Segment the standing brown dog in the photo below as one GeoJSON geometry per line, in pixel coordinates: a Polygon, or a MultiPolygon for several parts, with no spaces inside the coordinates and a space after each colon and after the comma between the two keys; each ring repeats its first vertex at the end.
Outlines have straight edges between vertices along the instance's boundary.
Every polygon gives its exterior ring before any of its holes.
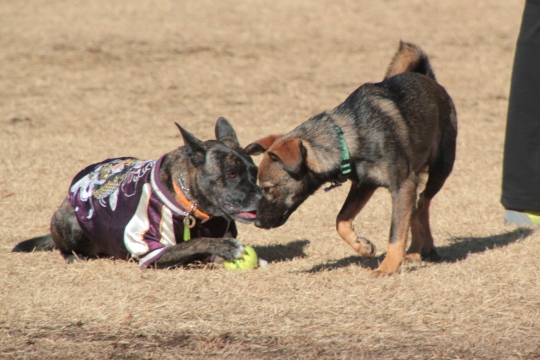
{"type": "Polygon", "coordinates": [[[352,222],[378,187],[388,187],[392,197],[392,222],[388,250],[385,258],[373,275],[383,275],[397,272],[404,260],[419,261],[422,257],[431,260],[438,260],[429,225],[429,207],[432,199],[442,187],[452,170],[455,157],[457,126],[456,112],[452,100],[443,87],[437,83],[427,57],[417,45],[402,42],[390,65],[383,81],[379,83],[366,83],[351,94],[345,101],[330,112],[324,112],[311,118],[286,135],[271,135],[246,146],[246,153],[253,155],[264,153],[258,176],[264,197],[260,204],[255,225],[262,228],[273,228],[284,224],[297,207],[326,182],[340,183],[350,179],[352,183],[348,196],[337,218],[336,225],[338,234],[361,255],[371,257],[375,255],[375,246],[368,240],[355,234],[352,222]],[[426,185],[416,205],[419,178],[422,173],[428,173],[426,185]],[[413,240],[405,257],[405,250],[410,225],[413,240]]]}

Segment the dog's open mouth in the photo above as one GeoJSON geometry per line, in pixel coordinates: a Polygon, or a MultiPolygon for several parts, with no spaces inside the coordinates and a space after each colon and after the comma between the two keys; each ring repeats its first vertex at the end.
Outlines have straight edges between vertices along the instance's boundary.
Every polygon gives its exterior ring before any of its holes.
{"type": "Polygon", "coordinates": [[[235,220],[242,221],[240,222],[250,223],[256,220],[257,211],[256,210],[250,211],[242,211],[230,205],[226,205],[227,212],[228,212],[231,217],[235,220]]]}

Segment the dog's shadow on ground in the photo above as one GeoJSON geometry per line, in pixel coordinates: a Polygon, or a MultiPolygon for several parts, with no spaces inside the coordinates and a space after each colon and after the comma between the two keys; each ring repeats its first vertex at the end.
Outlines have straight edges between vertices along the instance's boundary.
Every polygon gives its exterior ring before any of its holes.
{"type": "MultiPolygon", "coordinates": [[[[453,263],[466,259],[469,254],[484,252],[499,247],[505,246],[527,237],[533,234],[534,230],[530,228],[519,227],[511,231],[506,232],[502,234],[483,237],[459,237],[450,239],[451,244],[449,245],[438,247],[437,250],[441,258],[440,262],[453,263]]],[[[369,259],[354,255],[349,257],[326,263],[317,265],[305,272],[312,273],[333,270],[346,267],[354,264],[366,268],[373,270],[377,268],[384,258],[384,254],[374,258],[369,259]]]]}
{"type": "Polygon", "coordinates": [[[499,247],[505,246],[527,237],[534,233],[534,229],[523,227],[519,227],[515,229],[498,235],[494,235],[483,237],[458,237],[449,239],[452,244],[436,248],[442,259],[442,262],[454,263],[465,259],[470,254],[484,252],[499,247]]]}
{"type": "Polygon", "coordinates": [[[308,256],[305,253],[305,249],[310,243],[310,241],[305,239],[293,241],[287,244],[279,244],[268,246],[254,246],[254,249],[260,258],[264,259],[270,263],[281,262],[291,260],[295,258],[303,258],[308,256]]]}
{"type": "Polygon", "coordinates": [[[311,273],[315,273],[323,271],[329,271],[350,266],[351,265],[356,265],[360,267],[371,269],[373,270],[377,268],[384,258],[384,255],[379,256],[372,258],[364,258],[358,255],[354,255],[341,259],[317,265],[304,272],[311,273]]]}

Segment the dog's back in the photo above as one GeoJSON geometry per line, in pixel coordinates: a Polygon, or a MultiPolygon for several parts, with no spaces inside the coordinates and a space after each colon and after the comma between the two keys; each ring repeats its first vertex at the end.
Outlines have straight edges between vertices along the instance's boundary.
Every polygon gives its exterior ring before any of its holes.
{"type": "Polygon", "coordinates": [[[452,100],[444,88],[437,81],[428,57],[419,46],[401,41],[398,49],[388,67],[383,81],[376,83],[365,83],[356,90],[341,104],[331,112],[352,144],[352,152],[355,146],[362,147],[358,151],[369,158],[381,158],[379,153],[370,154],[373,149],[379,152],[380,146],[373,146],[374,139],[381,139],[385,140],[384,151],[387,162],[396,163],[395,157],[401,157],[403,153],[409,157],[413,170],[417,171],[426,166],[429,159],[433,161],[440,143],[446,137],[454,138],[457,126],[455,110],[452,100]],[[346,120],[339,120],[340,115],[346,120]]]}
{"type": "MultiPolygon", "coordinates": [[[[422,133],[422,128],[426,126],[426,119],[430,119],[439,118],[439,132],[443,133],[443,139],[446,135],[451,138],[448,142],[455,142],[457,130],[457,119],[455,107],[451,98],[444,88],[437,81],[428,57],[418,45],[401,41],[400,45],[387,70],[382,83],[379,83],[388,89],[398,87],[408,90],[409,96],[409,104],[400,107],[402,112],[407,112],[407,109],[415,109],[411,114],[404,114],[406,118],[415,119],[421,119],[415,132],[422,133]],[[431,102],[436,104],[438,116],[427,114],[419,114],[427,111],[426,106],[421,105],[431,102]],[[415,75],[417,74],[425,75],[426,77],[415,75]]],[[[399,107],[400,101],[396,102],[399,107]]],[[[446,140],[442,139],[440,141],[446,142],[446,140]]]]}

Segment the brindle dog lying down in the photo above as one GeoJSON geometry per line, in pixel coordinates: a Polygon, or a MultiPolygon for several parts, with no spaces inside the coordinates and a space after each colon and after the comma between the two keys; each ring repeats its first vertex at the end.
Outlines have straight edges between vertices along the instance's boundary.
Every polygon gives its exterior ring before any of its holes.
{"type": "Polygon", "coordinates": [[[110,159],[89,166],[80,172],[73,180],[67,197],[51,219],[50,234],[21,242],[12,251],[17,252],[58,249],[67,262],[71,263],[86,258],[109,256],[127,260],[134,257],[142,268],[151,265],[160,268],[182,265],[216,255],[228,260],[241,257],[245,249],[236,239],[237,231],[234,221],[250,223],[255,220],[257,208],[262,197],[260,188],[256,184],[257,168],[250,157],[240,147],[234,130],[226,119],[220,118],[215,125],[216,140],[201,141],[177,124],[181,132],[185,145],[164,155],[157,160],[141,160],[133,158],[122,158],[110,159]]]}

